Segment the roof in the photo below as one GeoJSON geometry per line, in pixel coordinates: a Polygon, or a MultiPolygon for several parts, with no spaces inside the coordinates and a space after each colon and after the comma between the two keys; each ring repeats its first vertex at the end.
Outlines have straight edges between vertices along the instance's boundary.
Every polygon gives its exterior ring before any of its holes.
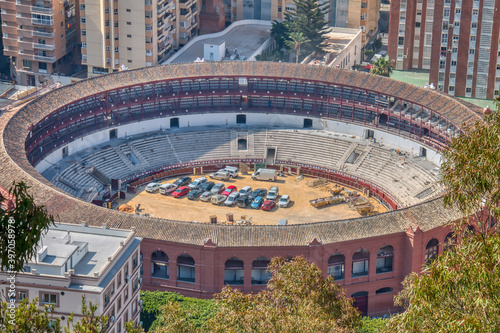
{"type": "Polygon", "coordinates": [[[198,63],[164,65],[120,72],[88,79],[57,89],[37,98],[21,109],[3,113],[0,119],[0,163],[2,167],[0,175],[0,186],[10,187],[13,180],[26,182],[38,203],[44,205],[61,221],[78,224],[85,221],[91,225],[99,226],[104,223],[113,228],[130,229],[135,226],[137,230],[137,236],[174,242],[202,246],[208,239],[222,247],[267,246],[307,246],[314,238],[325,244],[402,232],[411,225],[418,224],[422,230],[434,228],[461,216],[455,209],[443,209],[443,199],[439,198],[408,208],[365,218],[309,224],[282,226],[228,226],[163,220],[132,215],[107,209],[83,202],[65,193],[38,173],[26,158],[25,143],[31,125],[38,122],[55,109],[77,99],[111,89],[129,85],[176,78],[229,76],[242,77],[254,76],[337,82],[413,101],[442,115],[459,126],[473,124],[482,119],[479,113],[480,109],[463,103],[457,99],[447,95],[383,77],[341,69],[286,63],[256,62],[208,62],[198,63]]]}

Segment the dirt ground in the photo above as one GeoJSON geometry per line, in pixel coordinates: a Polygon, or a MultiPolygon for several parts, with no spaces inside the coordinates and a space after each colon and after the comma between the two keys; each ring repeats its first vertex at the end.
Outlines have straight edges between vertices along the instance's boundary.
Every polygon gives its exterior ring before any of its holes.
{"type": "MultiPolygon", "coordinates": [[[[276,225],[280,219],[287,219],[289,224],[295,224],[356,218],[361,216],[356,210],[349,208],[347,203],[319,208],[312,207],[309,200],[332,195],[327,191],[332,187],[333,182],[326,186],[320,186],[313,188],[305,185],[314,178],[305,177],[301,181],[295,176],[278,177],[277,182],[257,181],[252,180],[250,176],[240,174],[238,178],[225,182],[226,187],[233,184],[239,189],[245,186],[251,186],[254,190],[258,188],[264,188],[268,190],[272,186],[279,186],[279,195],[290,194],[291,202],[288,208],[280,208],[276,207],[271,211],[265,211],[258,209],[246,208],[219,206],[214,205],[209,202],[203,202],[198,199],[194,201],[188,200],[186,196],[177,200],[170,195],[166,196],[162,195],[158,192],[154,193],[149,193],[144,190],[145,186],[141,186],[135,195],[127,193],[125,199],[117,200],[118,206],[125,203],[134,207],[140,203],[140,213],[160,218],[208,223],[211,215],[216,215],[218,222],[226,221],[226,213],[233,213],[234,220],[239,220],[242,215],[247,219],[251,218],[251,224],[276,225]]],[[[374,213],[381,213],[388,210],[374,198],[369,198],[370,202],[375,206],[374,213]]],[[[176,178],[162,180],[161,183],[172,183],[176,178]]],[[[192,180],[202,175],[191,176],[192,180]]]]}

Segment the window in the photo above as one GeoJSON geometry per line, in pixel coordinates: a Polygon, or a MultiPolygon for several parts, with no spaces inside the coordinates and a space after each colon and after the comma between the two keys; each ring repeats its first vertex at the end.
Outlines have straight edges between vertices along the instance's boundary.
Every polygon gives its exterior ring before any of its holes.
{"type": "Polygon", "coordinates": [[[402,37],[400,36],[398,40],[398,45],[404,45],[404,37],[402,37]]]}
{"type": "Polygon", "coordinates": [[[470,38],[470,42],[475,42],[476,40],[476,36],[471,36],[470,38]]]}
{"type": "Polygon", "coordinates": [[[447,43],[448,41],[448,34],[442,34],[441,44],[442,43],[447,43]]]}
{"type": "Polygon", "coordinates": [[[236,118],[236,123],[239,124],[246,124],[246,115],[237,115],[236,118]]]}
{"type": "Polygon", "coordinates": [[[110,47],[108,44],[106,47],[106,52],[109,52],[110,51],[110,47]]]}
{"type": "Polygon", "coordinates": [[[238,146],[238,150],[240,151],[244,151],[248,150],[247,144],[247,140],[243,138],[239,138],[237,142],[238,146]]]}
{"type": "Polygon", "coordinates": [[[367,8],[367,2],[361,2],[361,8],[367,8]]]}
{"type": "Polygon", "coordinates": [[[177,280],[179,281],[190,282],[194,283],[195,281],[195,263],[194,259],[190,256],[186,254],[182,254],[184,255],[180,255],[177,259],[177,280]]]}
{"type": "Polygon", "coordinates": [[[30,60],[23,59],[23,67],[26,68],[31,68],[32,66],[32,61],[30,60]]]}
{"type": "Polygon", "coordinates": [[[19,36],[18,39],[18,41],[22,42],[23,41],[23,37],[21,36],[19,36]]]}
{"type": "Polygon", "coordinates": [[[435,258],[437,257],[438,251],[438,243],[437,239],[433,238],[428,243],[426,247],[425,254],[425,264],[429,263],[431,261],[435,258]]]}
{"type": "Polygon", "coordinates": [[[82,54],[82,61],[87,61],[87,55],[86,54],[82,54]]]}
{"type": "Polygon", "coordinates": [[[452,60],[451,62],[451,66],[456,66],[457,62],[452,60]]]}
{"type": "Polygon", "coordinates": [[[388,246],[381,247],[377,253],[376,272],[378,274],[382,273],[391,272],[393,271],[393,262],[394,250],[392,246],[388,245],[388,246]]]}
{"type": "Polygon", "coordinates": [[[82,49],[86,49],[86,42],[82,42],[82,49]]]}
{"type": "Polygon", "coordinates": [[[439,67],[440,69],[444,69],[446,64],[447,63],[443,60],[440,60],[439,67]]]}
{"type": "Polygon", "coordinates": [[[107,290],[105,294],[104,295],[104,305],[105,307],[109,304],[111,295],[111,290],[107,290]]]}
{"type": "Polygon", "coordinates": [[[152,31],[152,25],[146,24],[145,26],[145,30],[148,31],[152,31]]]}
{"type": "Polygon", "coordinates": [[[459,21],[455,21],[454,23],[454,27],[460,27],[460,22],[459,21]]]}
{"type": "Polygon", "coordinates": [[[131,9],[128,9],[127,7],[126,12],[131,12],[131,9]]]}
{"type": "Polygon", "coordinates": [[[473,13],[474,16],[478,16],[479,12],[479,10],[477,9],[473,9],[472,15],[473,13]]]}
{"type": "Polygon", "coordinates": [[[234,257],[227,260],[225,264],[224,279],[224,284],[232,284],[230,285],[240,284],[240,285],[244,283],[244,263],[240,258],[234,257]]]}
{"type": "Polygon", "coordinates": [[[121,298],[122,297],[118,296],[117,301],[117,310],[119,311],[121,308],[121,298]]]}
{"type": "Polygon", "coordinates": [[[108,27],[109,27],[110,23],[109,20],[106,20],[105,22],[105,26],[108,27]]]}
{"type": "Polygon", "coordinates": [[[282,12],[282,8],[280,5],[278,8],[278,12],[281,13],[282,12]]]}
{"type": "Polygon", "coordinates": [[[366,14],[362,14],[361,13],[360,18],[362,21],[366,20],[366,14]]]}
{"type": "Polygon", "coordinates": [[[114,15],[118,15],[118,10],[116,7],[114,10],[114,15]]]}
{"type": "Polygon", "coordinates": [[[118,53],[119,51],[119,47],[115,47],[115,53],[118,53]]]}
{"type": "Polygon", "coordinates": [[[22,291],[22,290],[18,292],[18,296],[17,301],[19,302],[27,298],[27,296],[28,292],[26,291],[22,291]]]}
{"type": "Polygon", "coordinates": [[[131,25],[131,22],[126,22],[127,25],[131,25]]]}
{"type": "Polygon", "coordinates": [[[353,254],[352,271],[352,277],[357,277],[364,276],[368,275],[369,263],[369,251],[365,249],[360,249],[353,254]]]}
{"type": "Polygon", "coordinates": [[[119,272],[117,278],[117,287],[120,287],[122,283],[122,277],[121,272],[119,272]]]}
{"type": "Polygon", "coordinates": [[[85,10],[85,4],[80,4],[80,10],[83,11],[85,10]]]}
{"type": "Polygon", "coordinates": [[[448,91],[450,92],[454,92],[454,86],[449,86],[448,91]]]}
{"type": "Polygon", "coordinates": [[[456,8],[455,10],[455,14],[460,14],[461,13],[461,9],[460,8],[456,8]]]}
{"type": "Polygon", "coordinates": [[[335,280],[340,280],[344,279],[345,269],[345,256],[342,254],[338,253],[333,255],[329,258],[328,263],[327,274],[333,276],[335,280]]]}
{"type": "Polygon", "coordinates": [[[477,23],[472,23],[471,26],[472,29],[476,29],[477,27],[477,23]]]}
{"type": "Polygon", "coordinates": [[[109,40],[110,38],[110,34],[108,33],[106,33],[106,39],[109,40]]]}
{"type": "Polygon", "coordinates": [[[127,47],[127,51],[132,51],[132,48],[131,47],[127,47]]]}
{"type": "Polygon", "coordinates": [[[114,25],[115,28],[119,27],[118,26],[118,22],[115,22],[114,25]]]}
{"type": "Polygon", "coordinates": [[[86,22],[86,18],[82,16],[80,21],[81,21],[82,24],[85,24],[86,22]]]}
{"type": "MultiPolygon", "coordinates": [[[[132,35],[128,34],[127,33],[127,38],[132,38],[132,35]]],[[[146,37],[146,39],[147,39],[147,38],[146,37]]]]}
{"type": "Polygon", "coordinates": [[[151,257],[151,276],[157,278],[169,279],[169,259],[167,255],[162,251],[154,251],[151,257]]]}
{"type": "Polygon", "coordinates": [[[132,63],[132,60],[127,60],[128,63],[132,63]]]}
{"type": "Polygon", "coordinates": [[[443,30],[448,30],[449,26],[448,27],[448,22],[443,22],[443,30]]]}
{"type": "Polygon", "coordinates": [[[153,38],[151,37],[146,37],[146,43],[149,44],[153,43],[153,38]]]}
{"type": "Polygon", "coordinates": [[[124,292],[124,302],[128,300],[128,294],[129,290],[128,286],[126,286],[124,292]]]}
{"type": "Polygon", "coordinates": [[[381,294],[387,293],[391,293],[393,292],[393,288],[389,287],[384,287],[386,288],[381,288],[377,290],[376,291],[376,295],[381,294]]]}
{"type": "Polygon", "coordinates": [[[450,16],[450,9],[446,8],[444,10],[444,14],[443,14],[445,17],[450,16]]]}
{"type": "Polygon", "coordinates": [[[41,295],[41,303],[44,304],[53,304],[57,306],[57,294],[43,293],[41,295]]]}
{"type": "Polygon", "coordinates": [[[270,278],[271,277],[271,273],[267,270],[267,266],[269,265],[270,261],[268,258],[264,257],[258,257],[257,259],[252,262],[251,281],[252,284],[266,284],[270,278]]]}
{"type": "Polygon", "coordinates": [[[83,29],[81,31],[81,36],[86,36],[86,31],[87,30],[83,29]]]}
{"type": "Polygon", "coordinates": [[[133,280],[132,286],[133,290],[134,293],[137,289],[139,284],[138,280],[140,279],[137,277],[133,280]]]}
{"type": "Polygon", "coordinates": [[[107,6],[105,9],[105,14],[109,14],[109,9],[107,6]]]}
{"type": "Polygon", "coordinates": [[[469,49],[469,53],[470,55],[474,55],[475,53],[475,49],[469,49]]]}

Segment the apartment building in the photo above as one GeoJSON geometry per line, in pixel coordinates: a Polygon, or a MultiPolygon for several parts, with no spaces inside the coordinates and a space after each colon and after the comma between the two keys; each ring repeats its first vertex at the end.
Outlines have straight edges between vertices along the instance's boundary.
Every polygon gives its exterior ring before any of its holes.
{"type": "Polygon", "coordinates": [[[198,35],[199,17],[199,0],[129,0],[113,1],[81,0],[79,5],[82,43],[82,64],[87,64],[89,77],[112,72],[124,68],[135,68],[155,65],[164,60],[176,49],[184,45],[194,36],[198,35]]]}
{"type": "Polygon", "coordinates": [[[58,73],[72,74],[78,67],[79,62],[78,33],[78,24],[75,0],[56,1],[42,0],[0,0],[4,50],[4,54],[10,57],[12,78],[19,84],[26,85],[34,85],[48,81],[52,73],[58,73]]]}
{"type": "MultiPolygon", "coordinates": [[[[363,33],[362,38],[363,45],[369,42],[372,37],[377,33],[380,7],[380,0],[328,0],[330,5],[330,11],[327,15],[326,19],[330,22],[330,26],[335,27],[340,27],[357,29],[361,29],[363,33]]],[[[296,7],[293,0],[245,0],[241,1],[229,0],[223,0],[223,4],[225,12],[226,26],[232,22],[245,19],[274,20],[280,22],[284,20],[286,11],[293,11],[296,7]]],[[[319,2],[324,3],[326,0],[319,2]]]]}
{"type": "Polygon", "coordinates": [[[405,70],[416,68],[430,70],[429,82],[434,84],[437,88],[451,95],[469,97],[491,99],[499,95],[500,79],[500,55],[499,50],[500,14],[495,7],[495,0],[464,0],[460,1],[444,0],[394,0],[391,2],[388,52],[390,60],[395,68],[405,70]]]}
{"type": "Polygon", "coordinates": [[[10,283],[5,283],[10,274],[0,272],[0,294],[7,295],[18,303],[26,298],[31,299],[37,298],[41,309],[47,304],[54,304],[54,318],[60,318],[64,327],[70,314],[74,312],[76,321],[80,319],[82,296],[85,295],[87,301],[97,305],[97,315],[107,314],[109,320],[107,332],[114,333],[124,332],[123,324],[132,319],[138,326],[140,322],[140,308],[142,304],[139,299],[142,282],[140,275],[141,258],[140,253],[140,238],[135,237],[135,230],[130,231],[65,224],[58,224],[54,227],[51,227],[45,236],[41,239],[36,257],[26,263],[25,272],[16,274],[15,297],[10,294],[10,283]]]}

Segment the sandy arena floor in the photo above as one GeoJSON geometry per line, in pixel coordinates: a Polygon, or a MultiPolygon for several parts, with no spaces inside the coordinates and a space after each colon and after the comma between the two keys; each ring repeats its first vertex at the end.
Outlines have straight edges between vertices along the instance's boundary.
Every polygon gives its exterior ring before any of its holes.
{"type": "MultiPolygon", "coordinates": [[[[300,181],[294,176],[278,177],[277,182],[257,181],[252,180],[250,176],[240,174],[238,178],[225,182],[226,186],[234,185],[239,189],[245,186],[251,186],[254,190],[258,188],[264,188],[268,189],[272,186],[278,186],[280,195],[288,194],[291,198],[291,202],[288,208],[280,208],[276,207],[271,211],[265,211],[258,209],[246,208],[219,206],[214,205],[209,202],[203,202],[198,199],[194,201],[188,200],[186,196],[179,199],[174,198],[170,195],[166,196],[162,195],[158,192],[154,193],[145,192],[143,185],[135,195],[126,193],[126,199],[118,200],[118,206],[125,203],[134,207],[140,203],[140,214],[148,214],[153,217],[189,221],[195,221],[208,223],[211,215],[216,215],[218,222],[225,221],[227,213],[233,213],[235,221],[242,216],[251,217],[251,224],[257,224],[276,225],[280,219],[287,219],[289,224],[295,224],[356,218],[362,216],[355,210],[349,208],[347,203],[319,208],[312,207],[309,200],[332,195],[326,189],[309,187],[305,184],[313,178],[306,177],[300,181]]],[[[374,213],[381,213],[388,210],[374,198],[370,198],[370,202],[376,207],[374,213]]],[[[172,183],[177,177],[161,181],[161,183],[172,183]]],[[[194,180],[202,175],[190,176],[194,180]]]]}

